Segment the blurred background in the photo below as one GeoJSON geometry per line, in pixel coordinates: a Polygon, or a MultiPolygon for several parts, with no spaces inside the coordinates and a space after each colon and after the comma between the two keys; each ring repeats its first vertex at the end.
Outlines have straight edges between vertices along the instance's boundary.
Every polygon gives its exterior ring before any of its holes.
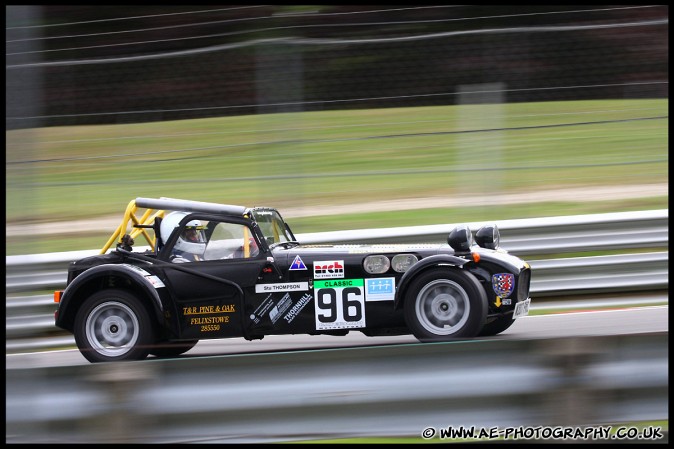
{"type": "Polygon", "coordinates": [[[6,5],[6,210],[8,255],[99,248],[116,227],[128,202],[137,196],[162,196],[254,206],[263,205],[279,208],[296,233],[664,208],[668,199],[668,5],[627,5],[417,6],[331,5],[201,6],[167,5],[114,6],[6,5]],[[47,227],[53,221],[66,226],[47,227]]]}
{"type": "MultiPolygon", "coordinates": [[[[389,5],[203,5],[6,5],[6,255],[100,249],[118,225],[128,202],[137,197],[169,197],[278,208],[296,233],[668,209],[668,5],[389,5]]],[[[219,442],[204,438],[211,431],[227,443],[266,431],[282,434],[343,428],[345,433],[418,434],[426,425],[577,425],[659,420],[668,417],[668,331],[665,312],[655,309],[663,321],[631,315],[618,323],[597,324],[597,314],[577,314],[600,339],[585,338],[577,322],[556,325],[564,338],[547,338],[547,329],[482,346],[475,352],[456,345],[392,346],[364,354],[312,351],[232,357],[257,342],[211,347],[202,353],[222,356],[120,364],[88,365],[77,351],[37,351],[75,347],[53,324],[53,289],[64,282],[65,262],[53,278],[23,276],[40,261],[50,268],[50,253],[17,264],[21,286],[7,278],[7,442],[219,442]],[[644,326],[637,335],[615,336],[634,324],[644,326]]],[[[633,235],[645,245],[632,245],[626,262],[608,264],[605,272],[579,265],[578,272],[597,275],[615,291],[624,286],[616,277],[653,289],[651,271],[662,278],[657,304],[667,304],[667,213],[650,232],[635,220],[633,235]]],[[[621,251],[589,244],[583,249],[566,249],[567,263],[621,251]]],[[[577,283],[581,276],[551,266],[566,284],[577,283]]],[[[547,260],[531,262],[542,278],[547,260]]],[[[621,292],[632,302],[643,293],[621,292]]],[[[557,258],[561,255],[537,252],[537,258],[557,258]]]]}

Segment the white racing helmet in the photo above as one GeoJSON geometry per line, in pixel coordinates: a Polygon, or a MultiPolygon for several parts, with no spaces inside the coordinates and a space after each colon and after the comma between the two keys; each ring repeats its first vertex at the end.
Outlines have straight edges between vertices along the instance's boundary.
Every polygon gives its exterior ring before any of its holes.
{"type": "MultiPolygon", "coordinates": [[[[185,226],[174,247],[175,249],[193,254],[203,255],[206,245],[206,236],[202,224],[199,220],[190,220],[185,226]]],[[[185,212],[171,212],[165,216],[160,225],[160,232],[163,242],[166,243],[174,229],[179,226],[179,222],[189,213],[185,212]]]]}

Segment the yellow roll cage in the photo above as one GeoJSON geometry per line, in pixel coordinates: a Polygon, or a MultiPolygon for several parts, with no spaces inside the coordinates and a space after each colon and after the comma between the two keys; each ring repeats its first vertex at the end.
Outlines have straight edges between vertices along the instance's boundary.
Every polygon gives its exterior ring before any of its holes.
{"type": "MultiPolygon", "coordinates": [[[[140,234],[144,237],[151,249],[155,252],[157,236],[151,236],[146,229],[152,228],[157,217],[163,218],[167,210],[178,210],[222,213],[247,216],[245,207],[240,206],[226,205],[214,203],[166,198],[155,199],[139,197],[129,202],[126,208],[123,219],[99,253],[104,255],[116,240],[119,245],[123,242],[123,237],[127,234],[136,239],[140,234]],[[146,209],[139,218],[139,209],[146,209]],[[132,231],[127,232],[131,224],[132,231]],[[160,210],[159,206],[165,207],[160,210]]],[[[250,246],[248,228],[244,228],[244,239],[243,243],[244,257],[250,257],[250,246]]],[[[275,235],[279,231],[275,230],[275,235]]]]}
{"type": "Polygon", "coordinates": [[[165,214],[165,210],[155,210],[148,207],[139,219],[136,212],[140,209],[136,204],[136,200],[131,200],[126,208],[123,219],[121,223],[114,232],[100,252],[100,254],[105,254],[115,241],[120,244],[124,235],[128,234],[134,239],[141,235],[143,236],[153,251],[156,249],[156,236],[151,236],[145,228],[134,227],[135,225],[148,226],[152,226],[157,217],[163,218],[165,214]],[[132,232],[127,232],[130,222],[132,223],[132,232]]]}

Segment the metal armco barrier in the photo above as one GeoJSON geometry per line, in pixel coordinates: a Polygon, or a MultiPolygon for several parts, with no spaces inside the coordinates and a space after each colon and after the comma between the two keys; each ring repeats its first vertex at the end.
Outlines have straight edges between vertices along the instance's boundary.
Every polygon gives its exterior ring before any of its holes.
{"type": "MultiPolygon", "coordinates": [[[[328,350],[161,360],[34,369],[6,370],[6,443],[252,443],[294,441],[351,437],[402,436],[420,437],[423,429],[476,426],[505,428],[519,427],[599,425],[668,419],[668,332],[623,336],[528,340],[487,340],[468,342],[401,345],[328,350]]],[[[436,434],[432,442],[442,442],[436,434]]]]}
{"type": "MultiPolygon", "coordinates": [[[[510,252],[519,256],[576,252],[584,251],[660,247],[668,245],[668,209],[658,210],[572,216],[565,216],[495,221],[501,233],[501,246],[510,252]]],[[[325,243],[329,242],[358,244],[365,243],[406,243],[438,242],[446,243],[448,234],[457,224],[451,224],[329,232],[301,234],[296,237],[303,243],[325,243]]],[[[467,223],[474,232],[486,222],[467,223]]]]}
{"type": "Polygon", "coordinates": [[[652,253],[583,257],[545,260],[533,260],[529,262],[532,268],[531,296],[538,298],[553,295],[557,296],[562,295],[584,294],[612,292],[644,291],[668,288],[668,252],[652,252],[652,253]]]}
{"type": "MultiPolygon", "coordinates": [[[[542,255],[599,250],[614,250],[668,247],[668,209],[647,211],[495,221],[501,232],[501,247],[516,255],[531,258],[542,255]]],[[[97,249],[79,251],[17,256],[6,256],[6,287],[8,292],[35,291],[43,288],[50,289],[65,285],[67,267],[70,262],[99,253],[97,249]]],[[[341,244],[386,243],[417,243],[426,242],[446,243],[447,235],[457,224],[340,231],[298,234],[298,241],[307,244],[337,243],[341,244]]],[[[468,223],[474,233],[484,222],[468,223]]],[[[139,252],[145,248],[136,248],[139,252]]]]}

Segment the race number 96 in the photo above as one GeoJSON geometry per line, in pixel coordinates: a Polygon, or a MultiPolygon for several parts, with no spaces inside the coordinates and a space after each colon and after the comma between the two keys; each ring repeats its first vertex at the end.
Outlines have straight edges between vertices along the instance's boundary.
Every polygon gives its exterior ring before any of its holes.
{"type": "Polygon", "coordinates": [[[364,283],[362,279],[341,279],[337,280],[314,281],[316,330],[355,328],[365,327],[364,283]]]}

